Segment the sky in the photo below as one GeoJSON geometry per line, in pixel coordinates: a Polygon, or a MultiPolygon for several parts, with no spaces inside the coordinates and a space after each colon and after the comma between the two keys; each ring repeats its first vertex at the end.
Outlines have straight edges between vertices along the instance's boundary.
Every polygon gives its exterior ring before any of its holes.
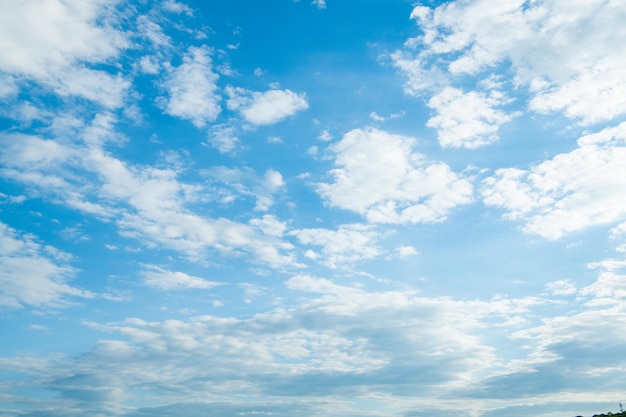
{"type": "Polygon", "coordinates": [[[154,416],[395,417],[567,417],[617,411],[626,394],[626,7],[623,0],[209,0],[0,0],[0,417],[154,416]]]}

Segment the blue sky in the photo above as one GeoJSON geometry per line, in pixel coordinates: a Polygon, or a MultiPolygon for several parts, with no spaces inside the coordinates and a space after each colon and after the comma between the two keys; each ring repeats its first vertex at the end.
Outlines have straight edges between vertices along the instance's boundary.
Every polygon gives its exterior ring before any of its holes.
{"type": "Polygon", "coordinates": [[[183,1],[173,0],[33,0],[0,2],[0,416],[246,416],[473,417],[510,416],[566,417],[613,411],[626,396],[623,370],[626,366],[626,142],[626,4],[620,1],[504,0],[423,1],[277,0],[183,1]]]}

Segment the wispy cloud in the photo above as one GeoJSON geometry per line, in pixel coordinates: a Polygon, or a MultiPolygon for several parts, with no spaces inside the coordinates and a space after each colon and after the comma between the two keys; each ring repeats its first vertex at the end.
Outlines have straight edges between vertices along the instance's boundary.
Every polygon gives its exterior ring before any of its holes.
{"type": "Polygon", "coordinates": [[[21,233],[5,224],[0,222],[0,307],[18,308],[27,305],[42,308],[54,308],[70,306],[74,298],[94,298],[93,293],[69,285],[69,281],[74,277],[76,270],[68,263],[70,255],[49,246],[43,245],[37,242],[36,237],[30,234],[21,233]]]}

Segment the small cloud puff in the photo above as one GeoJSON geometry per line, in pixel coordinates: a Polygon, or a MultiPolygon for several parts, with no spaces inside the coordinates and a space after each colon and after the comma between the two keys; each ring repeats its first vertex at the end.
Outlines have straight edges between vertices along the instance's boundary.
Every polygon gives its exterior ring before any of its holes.
{"type": "Polygon", "coordinates": [[[200,289],[209,289],[219,285],[219,283],[214,282],[198,277],[189,275],[183,272],[168,271],[156,266],[147,265],[145,270],[141,272],[144,284],[152,288],[160,290],[200,289]]]}
{"type": "Polygon", "coordinates": [[[288,90],[271,89],[263,93],[259,92],[255,92],[241,88],[234,88],[229,86],[225,89],[226,93],[229,97],[227,104],[229,110],[238,111],[244,118],[248,122],[254,125],[271,125],[283,120],[295,114],[300,111],[308,109],[308,104],[305,93],[298,94],[288,90]]]}
{"type": "Polygon", "coordinates": [[[218,75],[212,71],[212,62],[207,48],[190,47],[187,54],[183,58],[183,64],[170,70],[170,75],[164,86],[169,95],[169,99],[163,104],[165,113],[174,116],[189,120],[198,128],[202,128],[209,122],[215,121],[221,110],[219,103],[220,98],[217,92],[217,83],[218,75]]]}
{"type": "Polygon", "coordinates": [[[395,254],[400,258],[405,258],[413,256],[419,255],[419,252],[414,247],[410,246],[401,246],[397,248],[396,247],[395,254]]]}

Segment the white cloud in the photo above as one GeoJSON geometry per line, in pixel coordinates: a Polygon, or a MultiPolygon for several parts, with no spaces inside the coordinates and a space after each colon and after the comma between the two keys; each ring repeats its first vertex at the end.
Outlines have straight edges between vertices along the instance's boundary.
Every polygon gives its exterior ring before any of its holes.
{"type": "Polygon", "coordinates": [[[626,217],[626,153],[626,122],[616,127],[608,128],[597,133],[584,136],[578,140],[579,147],[568,153],[560,154],[527,170],[509,168],[497,170],[495,175],[485,180],[483,184],[482,194],[485,204],[504,208],[508,211],[505,217],[526,222],[521,230],[549,238],[556,239],[567,233],[583,229],[595,225],[608,224],[622,220],[626,217]]]}
{"type": "Polygon", "coordinates": [[[501,125],[510,121],[513,116],[495,108],[507,102],[507,98],[497,91],[492,91],[487,95],[481,92],[473,91],[466,93],[459,89],[451,87],[447,87],[429,99],[428,106],[436,111],[436,115],[428,119],[427,126],[438,129],[439,144],[443,147],[454,147],[475,148],[492,143],[498,139],[498,131],[501,125]]]}
{"type": "Polygon", "coordinates": [[[267,138],[267,143],[276,144],[284,143],[283,139],[277,136],[271,136],[267,138]]]}
{"type": "Polygon", "coordinates": [[[371,226],[355,224],[340,225],[336,230],[317,228],[313,228],[294,230],[290,231],[289,234],[295,236],[301,244],[311,246],[321,247],[321,253],[316,253],[309,249],[307,258],[314,259],[319,259],[324,265],[334,268],[353,264],[362,261],[375,258],[381,254],[380,250],[377,246],[377,242],[380,237],[380,233],[374,230],[371,226]]]}
{"type": "Polygon", "coordinates": [[[109,63],[124,49],[130,45],[125,32],[116,29],[110,23],[115,20],[115,1],[97,0],[84,1],[80,0],[35,0],[27,2],[10,2],[5,1],[0,4],[0,71],[23,77],[27,77],[52,88],[60,95],[74,95],[98,102],[107,107],[118,107],[122,105],[124,96],[129,84],[127,80],[100,70],[90,69],[87,65],[109,63]]]}
{"type": "MultiPolygon", "coordinates": [[[[247,253],[255,261],[276,267],[299,266],[294,260],[292,245],[274,236],[263,235],[252,226],[223,218],[212,219],[192,211],[188,206],[199,199],[204,185],[180,182],[176,165],[160,168],[128,164],[102,149],[107,141],[115,138],[111,119],[99,116],[89,125],[60,132],[62,140],[67,137],[81,137],[86,143],[65,145],[56,140],[23,135],[17,140],[11,135],[0,135],[0,157],[3,167],[0,171],[3,177],[27,185],[32,191],[54,203],[64,205],[91,215],[116,221],[120,235],[140,240],[144,245],[165,247],[181,252],[194,261],[201,261],[209,248],[217,249],[223,255],[240,256],[247,253]]],[[[257,207],[266,209],[273,204],[272,194],[281,188],[282,178],[277,171],[269,170],[262,179],[258,179],[253,191],[246,191],[257,198],[257,207]]]]}
{"type": "Polygon", "coordinates": [[[562,296],[566,296],[573,295],[577,293],[577,289],[574,283],[569,280],[559,280],[546,284],[546,290],[552,295],[562,296]]]}
{"type": "Polygon", "coordinates": [[[221,153],[231,153],[238,149],[240,142],[235,128],[231,126],[226,126],[221,125],[213,127],[209,136],[209,141],[211,145],[215,148],[221,153]]]}
{"type": "Polygon", "coordinates": [[[291,245],[273,238],[260,235],[250,226],[223,218],[215,219],[206,218],[192,212],[186,208],[186,203],[194,201],[201,188],[177,181],[175,171],[150,168],[127,167],[120,161],[101,152],[93,152],[90,156],[89,161],[103,177],[104,182],[101,189],[103,197],[116,199],[129,205],[130,209],[123,212],[117,223],[125,236],[143,239],[146,243],[156,242],[185,253],[195,260],[201,260],[206,249],[210,247],[218,249],[224,254],[238,255],[241,250],[252,254],[257,260],[277,267],[294,264],[292,255],[286,255],[281,252],[292,250],[291,245]]]}
{"type": "Polygon", "coordinates": [[[254,226],[261,230],[265,235],[278,237],[283,236],[287,229],[287,224],[276,217],[272,215],[265,215],[260,219],[252,219],[249,223],[254,226]]]}
{"type": "MultiPolygon", "coordinates": [[[[147,321],[135,317],[108,324],[85,323],[93,330],[112,334],[111,340],[102,340],[87,353],[71,358],[17,361],[0,358],[3,369],[19,373],[35,368],[42,384],[65,399],[72,397],[80,408],[87,407],[96,415],[123,409],[130,415],[162,415],[155,409],[137,409],[135,404],[158,402],[164,405],[178,404],[184,408],[197,401],[212,403],[215,397],[221,402],[239,404],[265,397],[263,407],[268,407],[268,398],[289,396],[299,403],[306,399],[317,411],[303,413],[299,404],[300,415],[329,415],[341,403],[346,415],[354,415],[364,393],[372,397],[376,407],[386,411],[371,416],[398,414],[409,405],[396,403],[404,394],[397,391],[396,381],[401,381],[407,392],[421,392],[413,407],[429,398],[429,404],[436,404],[456,387],[464,385],[475,370],[482,375],[494,359],[490,347],[472,333],[482,326],[481,319],[495,311],[500,313],[507,309],[501,303],[455,302],[448,299],[421,299],[411,292],[371,292],[309,276],[294,276],[285,283],[289,290],[298,292],[303,301],[290,308],[282,307],[245,317],[203,315],[184,320],[147,321]],[[347,403],[328,401],[332,396],[341,396],[347,403]],[[207,391],[216,396],[206,401],[207,391]]],[[[236,415],[233,411],[207,414],[236,415]]],[[[53,404],[54,399],[47,400],[42,406],[53,404]]]]}
{"type": "Polygon", "coordinates": [[[400,117],[404,117],[405,113],[404,111],[401,111],[397,113],[394,113],[386,117],[382,116],[375,112],[370,112],[369,117],[373,120],[379,122],[384,122],[388,120],[402,118],[400,117]]]}
{"type": "Polygon", "coordinates": [[[230,110],[235,110],[239,111],[246,121],[255,125],[267,125],[274,124],[301,111],[308,109],[308,104],[305,94],[301,94],[295,93],[289,90],[279,90],[277,89],[269,90],[263,93],[258,92],[254,92],[240,88],[227,87],[226,92],[229,97],[227,105],[230,110]]]}
{"type": "Polygon", "coordinates": [[[398,257],[401,258],[405,258],[415,256],[419,254],[415,247],[411,246],[401,246],[397,248],[396,247],[395,251],[398,257]]]}
{"type": "Polygon", "coordinates": [[[326,9],[326,4],[325,0],[313,0],[312,3],[313,5],[317,6],[318,9],[326,9]]]}
{"type": "Polygon", "coordinates": [[[162,4],[163,9],[169,12],[179,14],[184,13],[190,17],[193,13],[192,9],[188,6],[175,0],[164,0],[162,4]]]}
{"type": "Polygon", "coordinates": [[[386,120],[385,118],[379,115],[375,112],[371,112],[369,115],[370,118],[375,121],[382,122],[386,120]]]}
{"type": "Polygon", "coordinates": [[[266,211],[274,205],[274,195],[280,192],[284,188],[285,184],[283,177],[278,171],[271,169],[267,170],[265,174],[261,176],[251,169],[247,168],[227,168],[222,166],[209,169],[203,171],[204,175],[219,184],[213,192],[221,195],[225,195],[225,202],[231,202],[240,197],[253,197],[256,201],[254,209],[261,211],[266,211]]]}
{"type": "Polygon", "coordinates": [[[169,99],[164,107],[165,113],[185,119],[191,120],[194,125],[199,128],[204,127],[207,123],[215,120],[221,111],[220,102],[216,83],[219,76],[212,71],[212,62],[210,56],[210,51],[206,48],[190,47],[187,53],[183,58],[183,63],[179,66],[171,69],[169,79],[163,84],[169,95],[169,99]]]}
{"type": "Polygon", "coordinates": [[[137,26],[139,34],[144,37],[148,39],[153,43],[155,47],[160,48],[165,48],[170,46],[171,39],[163,33],[163,29],[156,23],[148,18],[148,16],[143,15],[138,17],[137,22],[137,26]]]}
{"type": "Polygon", "coordinates": [[[166,270],[156,266],[151,266],[147,265],[145,270],[141,272],[144,284],[150,287],[161,290],[199,289],[209,289],[219,285],[219,283],[213,282],[196,276],[192,276],[182,272],[166,270]]]}
{"type": "Polygon", "coordinates": [[[498,71],[500,65],[510,65],[516,83],[530,89],[529,109],[541,113],[560,112],[585,124],[608,121],[626,113],[626,82],[621,72],[626,64],[626,31],[622,23],[626,17],[626,5],[620,2],[591,1],[571,3],[560,0],[540,0],[531,2],[503,1],[496,4],[487,0],[473,0],[444,4],[432,9],[424,6],[416,6],[411,15],[423,31],[423,35],[409,40],[404,51],[398,51],[391,56],[394,63],[407,77],[406,89],[409,94],[421,94],[443,84],[447,85],[456,77],[462,75],[477,75],[486,71],[498,71]]]}
{"type": "Polygon", "coordinates": [[[269,169],[265,174],[265,185],[269,191],[274,192],[281,188],[285,185],[282,175],[277,170],[269,169]]]}
{"type": "Polygon", "coordinates": [[[581,289],[580,294],[587,296],[592,296],[593,300],[589,303],[592,305],[616,305],[621,306],[626,300],[626,276],[617,274],[609,270],[602,273],[596,281],[590,285],[581,289]]]}
{"type": "Polygon", "coordinates": [[[156,57],[152,56],[145,56],[140,59],[139,65],[142,71],[147,74],[158,74],[161,68],[161,66],[156,57]]]}
{"type": "Polygon", "coordinates": [[[14,308],[18,308],[27,305],[35,307],[62,307],[71,304],[68,298],[77,297],[94,297],[92,293],[71,286],[67,283],[75,274],[75,269],[68,264],[69,255],[48,246],[43,246],[37,242],[35,237],[29,234],[23,234],[0,222],[0,306],[14,308]]]}
{"type": "Polygon", "coordinates": [[[104,106],[110,108],[116,108],[123,106],[123,99],[126,91],[132,83],[121,76],[114,76],[103,71],[97,71],[81,68],[74,68],[61,74],[62,80],[56,88],[56,92],[62,97],[71,95],[80,96],[98,102],[104,106]]]}
{"type": "Polygon", "coordinates": [[[17,95],[19,91],[19,88],[14,78],[5,74],[0,73],[0,98],[9,98],[17,95]]]}
{"type": "MultiPolygon", "coordinates": [[[[285,282],[287,290],[297,293],[300,301],[288,307],[283,306],[243,317],[203,315],[183,320],[146,321],[136,317],[105,324],[85,322],[89,329],[112,334],[111,340],[100,340],[91,350],[73,357],[38,357],[0,358],[0,367],[21,377],[36,375],[28,381],[31,387],[44,387],[65,401],[72,399],[78,414],[88,408],[94,416],[123,409],[129,416],[162,415],[184,415],[198,402],[214,403],[214,397],[227,407],[218,412],[199,412],[195,414],[238,415],[228,405],[263,401],[263,410],[272,410],[270,398],[289,396],[299,403],[300,416],[329,415],[340,408],[345,415],[362,415],[362,397],[368,394],[372,417],[401,414],[409,410],[437,410],[432,415],[448,415],[478,396],[470,405],[477,413],[490,411],[507,406],[518,407],[533,403],[554,403],[569,395],[596,400],[607,392],[614,395],[615,385],[609,380],[620,375],[625,364],[623,354],[625,322],[623,277],[603,277],[578,293],[584,300],[558,296],[565,313],[544,317],[553,300],[529,298],[460,301],[447,297],[434,298],[420,297],[416,291],[370,291],[361,286],[308,275],[294,275],[285,282]],[[599,374],[592,389],[588,388],[589,371],[599,374]],[[135,404],[153,403],[157,400],[161,407],[144,408],[135,404]],[[595,303],[606,299],[623,301],[609,305],[595,303]],[[540,322],[536,321],[537,307],[545,314],[540,322]],[[462,396],[458,403],[450,404],[449,397],[462,396]],[[506,352],[494,347],[505,340],[506,352]],[[314,407],[314,411],[301,409],[303,402],[314,407]],[[207,400],[207,391],[216,396],[207,400]]],[[[38,399],[33,408],[49,409],[58,403],[53,395],[38,399]]],[[[257,285],[241,284],[242,289],[249,298],[264,294],[257,285]]],[[[21,386],[7,388],[13,396],[21,386]]]]}
{"type": "Polygon", "coordinates": [[[333,139],[333,137],[328,130],[324,130],[319,134],[318,139],[319,139],[325,142],[327,142],[333,139]]]}
{"type": "Polygon", "coordinates": [[[257,203],[254,210],[267,211],[274,203],[273,193],[274,194],[284,187],[285,183],[280,172],[270,169],[265,173],[261,187],[256,191],[257,203]]]}
{"type": "Polygon", "coordinates": [[[407,223],[436,222],[444,220],[451,209],[459,205],[466,204],[472,201],[472,186],[470,182],[454,173],[445,163],[428,162],[424,156],[411,151],[416,141],[412,138],[396,135],[380,130],[368,128],[351,130],[338,143],[331,145],[329,149],[335,154],[335,168],[329,172],[334,178],[334,183],[319,183],[316,189],[329,205],[357,212],[364,216],[372,223],[407,223]]]}

